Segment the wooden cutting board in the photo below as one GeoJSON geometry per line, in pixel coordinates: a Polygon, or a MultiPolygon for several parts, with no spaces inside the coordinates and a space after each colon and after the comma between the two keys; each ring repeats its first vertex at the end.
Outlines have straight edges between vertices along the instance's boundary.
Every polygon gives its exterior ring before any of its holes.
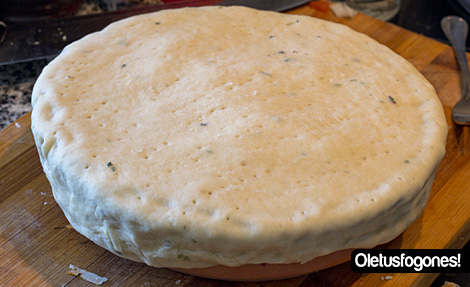
{"type": "MultiPolygon", "coordinates": [[[[30,113],[0,132],[0,286],[95,286],[79,278],[68,274],[68,266],[72,264],[108,278],[104,286],[259,286],[259,283],[233,282],[223,282],[193,277],[165,269],[159,269],[122,259],[95,245],[72,229],[67,228],[68,223],[52,196],[49,183],[42,171],[30,130],[30,113]]],[[[446,155],[438,169],[430,200],[422,216],[400,236],[382,248],[436,248],[463,248],[470,236],[470,146],[468,129],[453,125],[450,119],[451,108],[460,98],[460,89],[458,71],[451,48],[443,44],[384,22],[360,14],[352,19],[337,18],[330,13],[317,12],[306,5],[288,13],[309,15],[345,24],[376,39],[407,59],[418,68],[435,87],[444,106],[449,126],[446,155]]],[[[428,286],[439,274],[357,274],[352,272],[349,262],[341,265],[309,275],[281,281],[262,282],[262,286],[428,286]],[[393,276],[391,280],[382,280],[387,275],[393,276]]]]}

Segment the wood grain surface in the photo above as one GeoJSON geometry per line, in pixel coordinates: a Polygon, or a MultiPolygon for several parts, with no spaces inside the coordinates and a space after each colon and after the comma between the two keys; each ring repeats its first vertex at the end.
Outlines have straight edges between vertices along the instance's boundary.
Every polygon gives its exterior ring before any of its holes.
{"type": "MultiPolygon", "coordinates": [[[[95,286],[80,278],[68,274],[69,263],[110,279],[103,286],[294,286],[428,286],[439,274],[359,274],[352,272],[349,262],[344,264],[312,274],[286,280],[263,282],[225,282],[194,277],[165,269],[154,268],[120,258],[99,247],[72,229],[67,228],[68,223],[52,196],[50,186],[42,170],[30,130],[30,113],[0,132],[0,286],[95,286]],[[382,280],[387,275],[391,276],[391,280],[382,280]]],[[[451,109],[460,97],[459,74],[452,50],[448,46],[390,24],[360,14],[351,19],[337,18],[331,12],[323,13],[316,11],[306,5],[287,13],[302,14],[322,18],[347,25],[376,39],[407,59],[433,84],[444,106],[449,128],[446,155],[438,169],[430,200],[422,216],[399,237],[380,248],[430,248],[434,249],[451,248],[463,248],[470,236],[470,145],[468,128],[456,127],[450,119],[451,109]]]]}

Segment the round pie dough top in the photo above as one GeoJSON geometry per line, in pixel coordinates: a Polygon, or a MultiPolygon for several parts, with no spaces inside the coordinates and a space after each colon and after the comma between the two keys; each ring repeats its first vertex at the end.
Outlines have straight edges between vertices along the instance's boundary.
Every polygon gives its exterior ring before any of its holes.
{"type": "Polygon", "coordinates": [[[34,88],[33,130],[42,162],[58,202],[76,229],[99,244],[122,256],[157,266],[182,267],[200,267],[220,264],[232,266],[249,263],[279,263],[304,262],[320,255],[348,247],[374,246],[395,237],[418,216],[424,205],[415,200],[433,175],[443,155],[447,128],[441,105],[433,88],[412,65],[381,44],[344,26],[308,17],[267,12],[238,7],[205,7],[162,11],[119,21],[70,45],[44,69],[34,88]],[[386,218],[394,223],[385,226],[380,223],[386,218]]]}

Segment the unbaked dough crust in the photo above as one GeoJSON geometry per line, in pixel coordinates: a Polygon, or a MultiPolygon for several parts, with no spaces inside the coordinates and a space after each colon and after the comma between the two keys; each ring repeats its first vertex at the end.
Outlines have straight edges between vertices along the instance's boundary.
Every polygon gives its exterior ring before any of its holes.
{"type": "Polygon", "coordinates": [[[262,263],[301,263],[342,249],[372,247],[395,238],[420,215],[427,201],[436,169],[444,154],[447,127],[441,104],[431,84],[408,62],[374,40],[347,27],[306,16],[289,15],[237,7],[204,7],[169,10],[134,17],[117,22],[70,45],[45,68],[34,87],[33,96],[32,129],[44,170],[51,184],[54,196],[75,230],[117,255],[158,267],[199,268],[217,265],[232,266],[262,263]]]}

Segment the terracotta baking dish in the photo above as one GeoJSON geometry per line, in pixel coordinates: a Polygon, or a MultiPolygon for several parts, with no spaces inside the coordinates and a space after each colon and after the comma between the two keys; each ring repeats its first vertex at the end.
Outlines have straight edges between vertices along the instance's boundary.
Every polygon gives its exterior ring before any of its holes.
{"type": "Polygon", "coordinates": [[[296,277],[338,265],[345,262],[349,261],[352,253],[353,249],[345,249],[323,256],[318,257],[303,264],[298,263],[288,264],[250,264],[237,267],[217,266],[206,268],[182,269],[184,268],[172,268],[172,270],[195,276],[213,279],[232,281],[259,281],[278,280],[296,277]]]}

